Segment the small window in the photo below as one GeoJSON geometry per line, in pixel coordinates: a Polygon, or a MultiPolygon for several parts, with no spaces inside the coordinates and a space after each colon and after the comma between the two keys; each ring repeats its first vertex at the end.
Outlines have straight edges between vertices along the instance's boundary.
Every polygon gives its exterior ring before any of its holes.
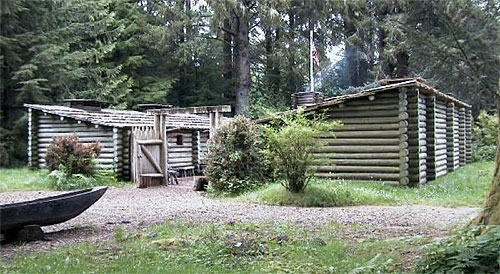
{"type": "Polygon", "coordinates": [[[177,135],[176,138],[176,144],[179,145],[183,145],[183,135],[177,135]]]}

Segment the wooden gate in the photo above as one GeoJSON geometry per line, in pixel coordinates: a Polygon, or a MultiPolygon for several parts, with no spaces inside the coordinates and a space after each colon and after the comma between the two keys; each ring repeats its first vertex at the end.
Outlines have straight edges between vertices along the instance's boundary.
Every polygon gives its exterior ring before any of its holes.
{"type": "Polygon", "coordinates": [[[154,126],[138,126],[132,128],[131,137],[132,150],[131,165],[131,169],[133,181],[141,188],[147,187],[153,185],[167,184],[168,180],[168,176],[167,159],[168,155],[167,150],[167,141],[165,117],[161,115],[155,115],[155,121],[154,126]]]}

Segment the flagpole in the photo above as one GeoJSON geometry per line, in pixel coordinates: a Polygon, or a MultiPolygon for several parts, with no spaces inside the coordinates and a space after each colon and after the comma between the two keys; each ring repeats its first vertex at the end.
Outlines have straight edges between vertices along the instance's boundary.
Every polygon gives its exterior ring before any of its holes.
{"type": "Polygon", "coordinates": [[[314,78],[313,69],[314,65],[313,54],[313,31],[311,27],[310,32],[310,55],[309,53],[310,61],[310,91],[313,92],[314,92],[314,78]]]}

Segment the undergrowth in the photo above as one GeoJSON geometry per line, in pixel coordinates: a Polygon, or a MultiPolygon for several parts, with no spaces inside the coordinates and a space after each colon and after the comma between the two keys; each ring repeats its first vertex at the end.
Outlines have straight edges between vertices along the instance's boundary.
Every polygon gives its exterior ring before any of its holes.
{"type": "Polygon", "coordinates": [[[477,226],[471,226],[452,233],[450,236],[443,238],[424,247],[425,255],[416,264],[416,273],[500,273],[500,226],[489,227],[477,226]]]}

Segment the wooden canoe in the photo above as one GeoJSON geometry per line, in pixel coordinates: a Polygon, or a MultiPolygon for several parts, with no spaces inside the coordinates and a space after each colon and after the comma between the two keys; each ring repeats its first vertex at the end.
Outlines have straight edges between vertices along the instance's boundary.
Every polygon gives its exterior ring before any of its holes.
{"type": "Polygon", "coordinates": [[[90,189],[80,190],[54,196],[34,200],[23,202],[0,205],[0,232],[4,233],[16,231],[21,229],[25,226],[30,225],[46,226],[61,223],[69,220],[77,216],[87,209],[103,196],[108,187],[96,187],[90,189]]]}

